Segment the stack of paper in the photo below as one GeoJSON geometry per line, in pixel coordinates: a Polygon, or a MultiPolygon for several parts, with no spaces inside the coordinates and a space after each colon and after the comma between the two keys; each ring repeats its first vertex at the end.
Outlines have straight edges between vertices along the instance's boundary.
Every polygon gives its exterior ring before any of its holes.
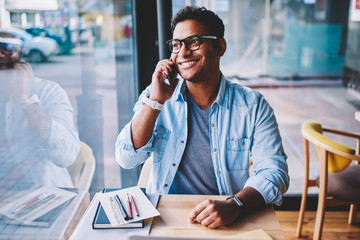
{"type": "Polygon", "coordinates": [[[138,186],[109,192],[101,193],[98,197],[103,208],[110,223],[112,227],[120,226],[131,223],[141,220],[150,218],[161,215],[138,186]]]}
{"type": "Polygon", "coordinates": [[[17,195],[21,196],[16,200],[12,201],[0,208],[0,213],[8,218],[7,222],[10,223],[27,225],[32,226],[37,226],[48,227],[50,223],[45,222],[34,221],[42,216],[43,216],[64,203],[74,197],[76,193],[50,186],[43,186],[29,193],[19,194],[17,195]]]}

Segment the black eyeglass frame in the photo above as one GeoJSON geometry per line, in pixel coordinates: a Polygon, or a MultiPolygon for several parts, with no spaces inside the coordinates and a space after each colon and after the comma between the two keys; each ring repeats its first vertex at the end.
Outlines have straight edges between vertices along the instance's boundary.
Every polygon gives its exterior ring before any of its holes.
{"type": "Polygon", "coordinates": [[[189,39],[194,38],[199,38],[199,40],[204,39],[210,39],[215,40],[219,38],[216,36],[198,35],[192,35],[182,39],[171,39],[167,41],[166,42],[166,43],[169,47],[170,51],[175,54],[178,54],[181,50],[182,45],[180,47],[178,51],[173,51],[173,48],[171,43],[174,41],[180,41],[180,46],[182,42],[183,43],[187,49],[191,51],[195,51],[199,49],[201,44],[200,40],[199,43],[199,44],[196,49],[190,49],[186,42],[188,38],[189,39]]]}
{"type": "Polygon", "coordinates": [[[15,44],[0,42],[0,52],[5,55],[11,55],[15,52],[23,50],[22,49],[22,47],[16,44],[15,44]]]}

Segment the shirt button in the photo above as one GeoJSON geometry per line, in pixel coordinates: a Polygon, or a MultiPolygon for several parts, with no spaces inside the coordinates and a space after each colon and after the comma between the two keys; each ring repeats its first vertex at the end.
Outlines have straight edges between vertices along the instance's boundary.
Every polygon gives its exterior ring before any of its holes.
{"type": "Polygon", "coordinates": [[[165,184],[164,187],[167,187],[168,185],[169,184],[165,184]]]}
{"type": "Polygon", "coordinates": [[[176,166],[175,162],[174,164],[173,162],[172,166],[176,166]]]}
{"type": "Polygon", "coordinates": [[[212,150],[215,152],[218,150],[215,148],[212,150]]]}
{"type": "Polygon", "coordinates": [[[212,123],[211,126],[212,127],[214,127],[216,125],[212,123]]]}
{"type": "Polygon", "coordinates": [[[221,195],[225,195],[224,191],[223,193],[222,191],[221,195]]]}
{"type": "Polygon", "coordinates": [[[184,143],[184,140],[181,140],[181,143],[184,143]]]}
{"type": "Polygon", "coordinates": [[[157,132],[157,129],[155,127],[154,132],[157,132]]]}
{"type": "Polygon", "coordinates": [[[218,171],[217,174],[220,174],[222,172],[218,171]]]}
{"type": "Polygon", "coordinates": [[[242,145],[246,144],[244,143],[246,142],[242,142],[242,145]]]}

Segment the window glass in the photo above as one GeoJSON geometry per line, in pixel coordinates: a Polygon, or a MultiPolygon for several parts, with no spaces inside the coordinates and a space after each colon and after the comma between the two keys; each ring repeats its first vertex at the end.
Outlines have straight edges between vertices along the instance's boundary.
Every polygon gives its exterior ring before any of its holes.
{"type": "MultiPolygon", "coordinates": [[[[25,0],[15,6],[11,0],[0,4],[0,77],[1,81],[0,100],[0,209],[2,217],[0,234],[9,239],[19,238],[16,231],[22,232],[23,225],[39,226],[46,225],[41,231],[42,236],[48,234],[52,240],[65,231],[68,218],[75,210],[77,205],[87,197],[83,193],[89,191],[91,196],[105,187],[121,187],[120,166],[115,162],[114,147],[118,132],[132,116],[132,108],[137,94],[133,76],[132,5],[130,0],[108,1],[38,1],[32,6],[25,0]],[[10,227],[11,231],[2,232],[10,227]]],[[[28,233],[36,238],[39,227],[28,233]]]]}

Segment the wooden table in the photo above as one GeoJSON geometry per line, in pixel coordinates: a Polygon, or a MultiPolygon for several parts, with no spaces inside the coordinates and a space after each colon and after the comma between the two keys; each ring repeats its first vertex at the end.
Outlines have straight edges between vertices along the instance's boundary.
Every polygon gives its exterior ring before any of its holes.
{"type": "Polygon", "coordinates": [[[243,232],[247,232],[258,229],[262,229],[270,236],[274,239],[285,239],[274,209],[272,206],[261,209],[253,213],[230,225],[221,227],[216,229],[212,229],[205,227],[200,224],[192,224],[188,222],[188,217],[192,209],[200,202],[207,199],[224,200],[226,196],[187,195],[186,195],[161,195],[157,210],[162,214],[154,219],[150,233],[150,235],[171,236],[183,236],[212,237],[212,238],[236,235],[243,232]]]}
{"type": "MultiPolygon", "coordinates": [[[[109,229],[93,230],[91,224],[99,201],[95,196],[70,238],[72,240],[84,240],[82,239],[100,240],[104,239],[109,240],[119,240],[119,236],[123,236],[124,240],[127,234],[140,235],[146,235],[150,231],[150,235],[166,237],[171,236],[181,236],[196,237],[208,239],[219,239],[241,234],[255,230],[264,230],[261,232],[273,239],[285,239],[275,212],[272,206],[261,209],[254,213],[246,216],[242,219],[230,225],[214,229],[207,228],[199,224],[192,224],[188,222],[188,216],[191,210],[199,203],[204,200],[209,199],[224,200],[227,196],[186,195],[185,195],[161,195],[157,209],[158,209],[161,215],[154,218],[150,229],[151,221],[145,221],[145,227],[137,229],[109,229]]],[[[253,238],[253,234],[250,238],[239,238],[242,239],[267,239],[265,238],[253,238]]]]}

